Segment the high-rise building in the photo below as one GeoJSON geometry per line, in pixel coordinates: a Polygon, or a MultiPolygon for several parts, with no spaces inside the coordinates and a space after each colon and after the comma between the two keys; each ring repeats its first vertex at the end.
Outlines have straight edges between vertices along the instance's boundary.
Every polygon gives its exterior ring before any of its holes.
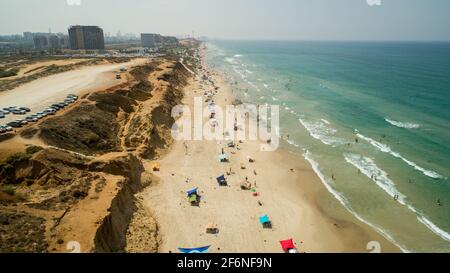
{"type": "Polygon", "coordinates": [[[178,43],[178,39],[175,37],[167,36],[163,36],[159,34],[148,34],[142,33],[141,36],[141,42],[143,47],[150,47],[148,48],[154,47],[168,45],[175,45],[178,43]]]}
{"type": "Polygon", "coordinates": [[[36,50],[45,50],[49,48],[49,43],[48,36],[42,35],[35,35],[33,38],[34,46],[36,50]]]}
{"type": "Polygon", "coordinates": [[[104,39],[103,30],[96,26],[82,26],[76,25],[78,26],[71,26],[68,31],[69,33],[69,38],[70,48],[75,50],[80,49],[88,50],[101,49],[105,49],[104,43],[104,39]]]}

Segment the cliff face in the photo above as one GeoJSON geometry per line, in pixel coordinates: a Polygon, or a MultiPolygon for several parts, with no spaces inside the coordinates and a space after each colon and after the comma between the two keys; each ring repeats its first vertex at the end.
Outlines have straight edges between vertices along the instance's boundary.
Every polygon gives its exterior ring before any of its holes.
{"type": "Polygon", "coordinates": [[[21,136],[28,138],[39,137],[50,147],[38,148],[15,156],[0,164],[0,221],[7,223],[1,227],[2,233],[8,235],[7,244],[0,244],[0,252],[8,251],[43,252],[67,252],[66,244],[73,240],[80,244],[82,252],[120,252],[125,250],[128,225],[136,212],[138,206],[135,195],[143,186],[152,182],[153,178],[144,170],[140,158],[156,158],[171,142],[170,129],[174,121],[171,116],[171,108],[180,103],[183,96],[183,88],[191,75],[177,62],[160,60],[136,68],[130,71],[128,85],[93,93],[87,96],[71,109],[24,131],[21,136]],[[19,219],[29,219],[31,233],[16,228],[23,221],[19,219]],[[8,192],[5,187],[13,187],[15,192],[8,192]]]}

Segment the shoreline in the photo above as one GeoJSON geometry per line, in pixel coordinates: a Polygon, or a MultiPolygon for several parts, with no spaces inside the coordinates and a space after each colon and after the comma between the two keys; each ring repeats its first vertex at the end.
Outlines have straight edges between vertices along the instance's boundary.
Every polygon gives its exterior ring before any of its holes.
{"type": "MultiPolygon", "coordinates": [[[[149,187],[142,195],[144,204],[153,214],[158,223],[162,242],[158,252],[174,252],[179,247],[198,247],[212,244],[210,252],[282,252],[278,241],[293,238],[300,252],[369,252],[366,247],[370,241],[379,241],[382,252],[399,252],[398,248],[368,226],[354,218],[326,189],[306,159],[283,148],[273,152],[259,152],[259,141],[245,141],[239,144],[239,150],[225,147],[225,142],[203,141],[189,141],[185,144],[181,141],[175,141],[163,158],[157,161],[161,167],[160,172],[153,173],[161,180],[157,184],[149,187]],[[186,200],[185,191],[199,186],[199,192],[202,197],[199,207],[191,207],[186,200]],[[249,191],[243,191],[238,187],[245,177],[257,185],[258,197],[254,197],[249,191]],[[219,188],[213,178],[225,173],[230,167],[235,174],[227,176],[229,187],[219,188]],[[268,214],[273,224],[273,229],[263,229],[257,217],[268,214]],[[219,163],[216,159],[222,148],[231,156],[229,164],[219,163]],[[215,235],[205,234],[205,226],[212,222],[218,225],[219,233],[215,235]],[[331,213],[319,203],[325,198],[337,212],[331,213]],[[249,155],[255,159],[255,163],[248,163],[245,158],[249,155]],[[240,167],[243,162],[247,166],[244,171],[240,167]]],[[[204,62],[204,54],[202,54],[202,65],[211,76],[219,91],[214,97],[216,104],[222,106],[229,104],[234,100],[231,89],[224,79],[222,75],[208,67],[204,62]]],[[[193,96],[201,96],[208,88],[200,89],[203,84],[199,74],[197,78],[192,80],[185,89],[184,104],[193,107],[193,96]]],[[[144,161],[145,168],[149,170],[155,161],[144,161]]]]}

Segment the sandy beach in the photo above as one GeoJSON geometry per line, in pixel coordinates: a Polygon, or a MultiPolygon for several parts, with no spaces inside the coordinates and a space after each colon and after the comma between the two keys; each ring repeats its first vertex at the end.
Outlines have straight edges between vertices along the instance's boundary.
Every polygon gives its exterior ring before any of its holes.
{"type": "MultiPolygon", "coordinates": [[[[382,252],[396,252],[400,250],[366,225],[355,219],[331,197],[307,161],[300,156],[280,148],[274,152],[260,152],[260,141],[245,141],[232,148],[227,147],[226,141],[204,141],[176,141],[164,157],[156,161],[144,161],[145,169],[149,171],[156,162],[161,165],[160,171],[153,172],[159,179],[158,183],[154,183],[141,194],[144,206],[152,213],[158,224],[158,230],[161,240],[158,252],[178,252],[177,247],[191,248],[211,245],[210,252],[214,253],[235,252],[262,252],[277,253],[282,252],[279,241],[292,238],[300,252],[369,252],[366,245],[372,240],[380,243],[382,252]],[[198,187],[201,198],[199,206],[191,206],[187,199],[186,191],[198,187]],[[272,225],[271,229],[264,229],[259,221],[259,216],[269,215],[272,225]],[[256,191],[257,197],[250,191],[241,189],[240,185],[247,178],[256,191]],[[210,223],[215,223],[220,231],[216,234],[206,234],[206,226],[210,223]],[[225,175],[229,186],[220,187],[216,181],[216,176],[225,175]],[[230,162],[222,163],[217,160],[223,149],[230,157],[230,162]],[[327,209],[320,204],[322,200],[327,200],[327,209]],[[254,159],[253,164],[248,161],[248,156],[254,159]],[[329,213],[329,207],[334,207],[333,212],[329,213]],[[246,169],[240,168],[243,163],[246,169]],[[225,174],[231,170],[231,174],[225,174]]],[[[225,106],[233,101],[231,89],[226,83],[223,76],[207,68],[215,87],[219,88],[213,99],[218,106],[225,106]]],[[[184,103],[193,109],[194,97],[201,96],[214,88],[205,84],[201,75],[197,75],[185,89],[184,103]]]]}

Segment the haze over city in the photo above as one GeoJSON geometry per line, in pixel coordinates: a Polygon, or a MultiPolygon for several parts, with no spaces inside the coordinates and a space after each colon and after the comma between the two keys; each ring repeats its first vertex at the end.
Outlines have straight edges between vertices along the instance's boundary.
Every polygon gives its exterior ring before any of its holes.
{"type": "Polygon", "coordinates": [[[379,1],[381,5],[368,5],[377,2],[364,0],[333,1],[325,0],[245,0],[154,0],[150,1],[136,0],[123,1],[115,0],[42,0],[38,1],[22,0],[1,0],[0,5],[0,35],[20,33],[25,31],[38,32],[46,32],[51,28],[52,32],[67,32],[68,26],[77,24],[90,25],[97,25],[103,28],[106,34],[116,35],[118,31],[125,33],[157,32],[166,35],[187,35],[206,36],[214,38],[233,39],[295,40],[450,40],[450,18],[448,14],[450,7],[450,1],[444,0],[391,0],[379,1]]]}

